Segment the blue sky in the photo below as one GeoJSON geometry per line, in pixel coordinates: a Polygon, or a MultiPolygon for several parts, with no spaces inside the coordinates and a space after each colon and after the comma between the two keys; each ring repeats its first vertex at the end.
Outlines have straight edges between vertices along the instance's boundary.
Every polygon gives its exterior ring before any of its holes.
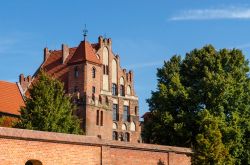
{"type": "Polygon", "coordinates": [[[249,0],[204,0],[200,1],[196,0],[128,0],[124,1],[112,0],[93,0],[89,1],[79,0],[70,1],[60,0],[48,0],[38,1],[26,0],[24,1],[12,0],[1,2],[0,11],[0,80],[16,82],[20,73],[24,73],[26,75],[33,74],[43,60],[43,48],[47,46],[50,49],[60,49],[63,42],[72,47],[78,45],[83,38],[82,33],[85,24],[87,24],[88,32],[88,40],[92,42],[97,42],[97,36],[106,34],[106,36],[112,38],[113,47],[113,51],[120,55],[122,67],[135,71],[135,80],[136,92],[140,100],[140,112],[142,114],[148,110],[148,105],[144,100],[150,97],[151,91],[156,89],[156,69],[162,66],[164,60],[168,60],[173,54],[179,54],[183,56],[192,49],[201,47],[207,44],[213,44],[217,49],[224,48],[240,48],[249,60],[250,54],[250,4],[249,0]]]}

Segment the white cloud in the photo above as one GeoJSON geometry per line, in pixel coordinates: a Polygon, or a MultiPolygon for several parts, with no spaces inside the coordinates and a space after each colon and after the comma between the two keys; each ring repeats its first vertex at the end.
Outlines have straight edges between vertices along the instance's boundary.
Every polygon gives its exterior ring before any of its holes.
{"type": "Polygon", "coordinates": [[[176,15],[175,15],[168,19],[174,21],[189,20],[205,20],[224,19],[250,19],[250,8],[244,7],[229,7],[225,8],[225,7],[223,8],[204,9],[199,9],[185,10],[180,12],[176,15]]]}

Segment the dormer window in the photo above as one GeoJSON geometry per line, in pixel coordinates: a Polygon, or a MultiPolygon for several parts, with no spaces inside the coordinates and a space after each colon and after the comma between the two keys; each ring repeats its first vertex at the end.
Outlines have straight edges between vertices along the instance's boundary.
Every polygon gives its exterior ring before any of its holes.
{"type": "Polygon", "coordinates": [[[74,69],[74,74],[75,78],[78,78],[79,77],[79,73],[77,65],[74,69]]]}

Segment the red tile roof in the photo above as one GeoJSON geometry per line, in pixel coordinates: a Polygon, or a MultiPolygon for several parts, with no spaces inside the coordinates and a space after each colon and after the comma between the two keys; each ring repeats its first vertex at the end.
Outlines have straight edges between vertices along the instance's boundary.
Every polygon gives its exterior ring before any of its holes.
{"type": "Polygon", "coordinates": [[[90,44],[90,43],[86,41],[82,41],[78,46],[78,47],[69,48],[69,54],[64,63],[62,61],[63,56],[62,54],[62,50],[49,50],[50,54],[46,60],[44,61],[40,67],[53,77],[57,78],[63,82],[65,87],[66,92],[67,92],[68,80],[68,69],[67,65],[69,64],[82,62],[87,61],[97,64],[101,64],[101,62],[97,57],[95,53],[99,47],[99,44],[90,44]]]}
{"type": "Polygon", "coordinates": [[[0,112],[1,112],[9,114],[19,115],[20,106],[25,106],[23,98],[20,92],[17,84],[15,83],[8,82],[4,81],[0,81],[0,112]]]}
{"type": "Polygon", "coordinates": [[[97,46],[94,44],[91,45],[90,43],[86,41],[82,41],[76,50],[76,51],[72,57],[69,61],[69,63],[74,63],[78,62],[87,61],[92,62],[97,64],[101,64],[100,60],[99,60],[95,54],[96,48],[97,46]]]}

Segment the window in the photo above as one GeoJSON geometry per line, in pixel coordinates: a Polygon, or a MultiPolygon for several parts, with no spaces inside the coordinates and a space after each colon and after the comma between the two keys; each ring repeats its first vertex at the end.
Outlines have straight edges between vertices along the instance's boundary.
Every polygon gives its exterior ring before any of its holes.
{"type": "Polygon", "coordinates": [[[120,140],[123,141],[124,141],[124,133],[120,133],[120,140]]]}
{"type": "Polygon", "coordinates": [[[92,86],[92,92],[94,95],[95,91],[95,86],[92,86]]]}
{"type": "Polygon", "coordinates": [[[124,108],[123,117],[123,121],[129,121],[129,107],[124,105],[124,106],[123,110],[124,108]]]}
{"type": "Polygon", "coordinates": [[[96,70],[93,66],[92,71],[92,78],[95,78],[96,76],[96,70]]]}
{"type": "Polygon", "coordinates": [[[102,97],[103,96],[99,95],[99,103],[102,104],[102,97]]]}
{"type": "Polygon", "coordinates": [[[131,122],[130,127],[130,131],[135,131],[136,130],[136,126],[134,122],[131,122]]]}
{"type": "Polygon", "coordinates": [[[103,125],[103,111],[101,111],[101,123],[100,123],[102,127],[103,125]]]}
{"type": "Polygon", "coordinates": [[[99,125],[99,110],[97,110],[96,119],[96,125],[99,125]]]}
{"type": "Polygon", "coordinates": [[[124,137],[124,141],[129,142],[130,141],[130,137],[129,133],[126,132],[124,137]]]}
{"type": "Polygon", "coordinates": [[[113,121],[118,121],[119,120],[118,111],[118,104],[113,104],[113,121]]]}
{"type": "Polygon", "coordinates": [[[112,135],[113,139],[112,137],[113,140],[118,140],[118,133],[115,131],[113,131],[113,137],[112,135]]]}
{"type": "Polygon", "coordinates": [[[108,76],[109,72],[109,67],[110,66],[106,65],[106,73],[108,76]]]}
{"type": "Polygon", "coordinates": [[[109,104],[109,100],[107,96],[106,95],[105,101],[108,106],[109,104]]]}
{"type": "Polygon", "coordinates": [[[127,86],[127,95],[131,95],[131,87],[129,86],[127,86]]]}
{"type": "Polygon", "coordinates": [[[117,84],[112,83],[112,95],[117,95],[117,84]]]}
{"type": "Polygon", "coordinates": [[[127,126],[124,122],[122,125],[122,130],[125,131],[127,130],[127,126]]]}
{"type": "Polygon", "coordinates": [[[121,96],[125,96],[125,90],[124,85],[120,85],[120,94],[121,96]]]}
{"type": "Polygon", "coordinates": [[[103,73],[104,75],[108,75],[109,73],[109,66],[107,65],[103,65],[103,73]]]}
{"type": "Polygon", "coordinates": [[[114,122],[112,128],[116,130],[117,128],[118,130],[118,125],[115,123],[114,122]]]}
{"type": "Polygon", "coordinates": [[[92,97],[92,101],[95,102],[95,94],[93,92],[92,97]]]}
{"type": "Polygon", "coordinates": [[[79,77],[79,73],[77,65],[74,69],[74,74],[75,78],[79,77]]]}

